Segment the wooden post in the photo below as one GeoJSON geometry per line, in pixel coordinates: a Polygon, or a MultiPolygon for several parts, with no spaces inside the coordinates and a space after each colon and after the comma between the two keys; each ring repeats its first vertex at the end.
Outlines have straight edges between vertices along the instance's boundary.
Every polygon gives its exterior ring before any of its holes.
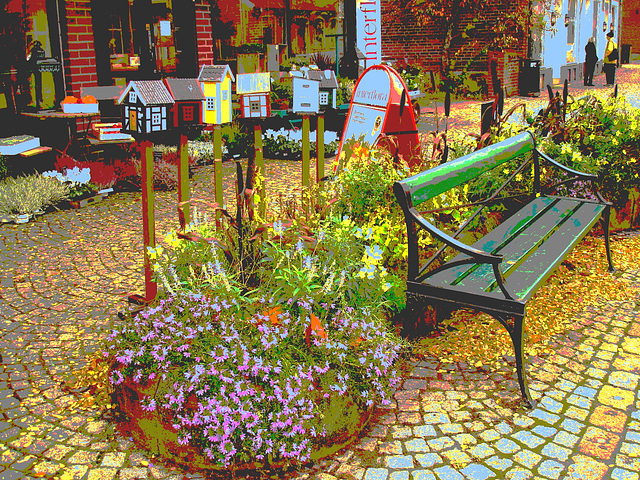
{"type": "Polygon", "coordinates": [[[318,115],[317,120],[316,140],[317,148],[317,156],[316,169],[317,171],[316,180],[319,185],[321,185],[320,181],[325,176],[324,172],[325,166],[324,164],[325,160],[324,130],[324,115],[318,115]]]}
{"type": "MultiPolygon", "coordinates": [[[[215,196],[215,200],[221,208],[224,204],[223,184],[222,177],[222,143],[221,126],[215,123],[213,132],[214,152],[214,174],[215,196]]],[[[216,218],[218,219],[220,215],[218,211],[216,218]]]]}
{"type": "Polygon", "coordinates": [[[152,302],[155,298],[157,294],[157,285],[153,280],[153,273],[147,247],[155,248],[155,226],[153,176],[154,163],[153,154],[153,144],[146,140],[140,143],[140,149],[142,156],[142,170],[141,174],[142,192],[143,241],[144,255],[145,289],[145,302],[152,302]]]}
{"type": "MultiPolygon", "coordinates": [[[[186,135],[182,134],[181,133],[179,143],[179,157],[178,180],[178,202],[180,203],[188,201],[190,197],[189,176],[189,167],[188,163],[189,159],[188,152],[188,143],[186,135]]],[[[184,217],[185,224],[190,223],[190,210],[189,205],[183,205],[185,206],[179,207],[184,217]]]]}
{"type": "Polygon", "coordinates": [[[261,125],[259,121],[254,122],[254,139],[255,163],[256,173],[262,176],[258,194],[260,198],[260,206],[259,213],[262,218],[264,218],[266,214],[266,198],[265,200],[266,191],[264,167],[263,143],[261,125]]]}
{"type": "Polygon", "coordinates": [[[310,125],[310,121],[309,116],[305,114],[302,119],[302,187],[310,187],[310,146],[309,141],[310,125]]]}

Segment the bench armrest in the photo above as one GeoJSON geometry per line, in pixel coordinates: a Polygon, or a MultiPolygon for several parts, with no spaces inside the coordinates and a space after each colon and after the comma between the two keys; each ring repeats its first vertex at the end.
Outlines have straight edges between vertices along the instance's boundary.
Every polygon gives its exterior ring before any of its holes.
{"type": "Polygon", "coordinates": [[[554,166],[566,172],[582,179],[595,181],[598,178],[597,175],[587,173],[578,171],[570,168],[558,162],[542,152],[538,151],[538,153],[541,157],[554,166]]]}
{"type": "Polygon", "coordinates": [[[409,211],[415,222],[421,227],[427,231],[436,238],[463,253],[473,258],[477,261],[497,265],[502,262],[503,257],[500,255],[495,255],[469,246],[463,243],[439,229],[430,223],[413,207],[409,209],[409,211]]]}

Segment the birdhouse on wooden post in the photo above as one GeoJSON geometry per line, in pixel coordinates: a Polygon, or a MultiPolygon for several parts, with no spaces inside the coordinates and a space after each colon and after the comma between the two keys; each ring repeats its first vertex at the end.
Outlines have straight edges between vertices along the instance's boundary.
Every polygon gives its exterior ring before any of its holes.
{"type": "Polygon", "coordinates": [[[122,132],[133,134],[149,134],[167,131],[170,126],[168,116],[169,110],[175,102],[169,91],[161,80],[148,80],[144,81],[130,81],[116,103],[122,105],[122,132]]]}
{"type": "Polygon", "coordinates": [[[308,78],[319,82],[319,107],[320,111],[324,111],[329,107],[336,109],[337,105],[337,95],[338,83],[335,75],[332,70],[309,70],[307,74],[308,78]]]}
{"type": "Polygon", "coordinates": [[[203,102],[203,122],[207,124],[216,124],[218,125],[232,121],[232,88],[231,84],[235,81],[232,73],[228,65],[218,65],[208,66],[206,65],[201,68],[198,80],[205,98],[203,102]]]}
{"type": "Polygon", "coordinates": [[[293,76],[292,82],[293,84],[293,96],[292,109],[294,113],[298,113],[317,114],[319,111],[319,99],[320,83],[319,81],[300,76],[293,76]]]}
{"type": "Polygon", "coordinates": [[[171,127],[176,128],[201,125],[203,118],[202,111],[205,98],[197,78],[165,78],[164,82],[175,102],[170,111],[171,127]]]}
{"type": "Polygon", "coordinates": [[[240,110],[242,118],[264,118],[270,116],[271,111],[270,96],[270,74],[268,73],[256,73],[238,74],[236,80],[236,92],[240,99],[240,110]]]}

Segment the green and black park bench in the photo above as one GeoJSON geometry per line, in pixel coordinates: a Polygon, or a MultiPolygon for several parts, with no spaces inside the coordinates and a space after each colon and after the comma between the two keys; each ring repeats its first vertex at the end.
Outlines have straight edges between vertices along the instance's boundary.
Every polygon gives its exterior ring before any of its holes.
{"type": "MultiPolygon", "coordinates": [[[[613,271],[609,243],[609,224],[610,206],[597,191],[596,176],[570,169],[537,150],[534,136],[527,131],[513,137],[395,183],[394,192],[405,214],[408,242],[407,311],[419,312],[426,304],[435,307],[439,317],[461,308],[484,312],[494,317],[506,328],[513,342],[519,386],[527,406],[533,406],[524,371],[523,335],[526,303],[598,221],[602,219],[609,270],[613,271]],[[476,207],[475,211],[455,233],[449,234],[434,224],[438,216],[419,210],[421,204],[473,180],[512,160],[519,165],[502,185],[479,201],[461,207],[476,207]],[[459,238],[487,207],[498,202],[506,187],[516,176],[528,174],[533,177],[532,187],[523,206],[475,243],[467,245],[459,238]],[[418,243],[418,228],[423,229],[442,243],[442,247],[433,255],[425,260],[418,243]],[[564,178],[543,190],[540,182],[541,162],[547,167],[556,169],[564,178]],[[571,192],[576,182],[587,185],[593,194],[557,194],[559,185],[565,185],[564,192],[571,192]]],[[[416,328],[413,318],[405,319],[404,331],[416,328]]]]}

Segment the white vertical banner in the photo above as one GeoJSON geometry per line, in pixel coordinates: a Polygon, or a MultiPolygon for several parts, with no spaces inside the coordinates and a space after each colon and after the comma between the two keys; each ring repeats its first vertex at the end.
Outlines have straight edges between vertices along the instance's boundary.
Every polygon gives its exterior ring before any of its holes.
{"type": "Polygon", "coordinates": [[[357,38],[356,45],[365,57],[365,67],[381,63],[381,0],[356,0],[356,22],[357,38]]]}

